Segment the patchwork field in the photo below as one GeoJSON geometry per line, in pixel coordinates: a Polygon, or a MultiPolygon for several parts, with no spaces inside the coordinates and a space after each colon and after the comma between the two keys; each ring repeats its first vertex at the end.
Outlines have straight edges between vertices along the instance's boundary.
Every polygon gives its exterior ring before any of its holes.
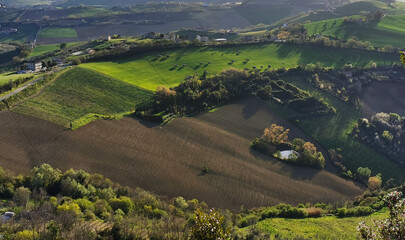
{"type": "Polygon", "coordinates": [[[0,35],[0,42],[5,43],[24,43],[29,42],[34,40],[36,34],[40,27],[34,24],[25,24],[23,25],[18,25],[18,32],[13,34],[7,35],[0,35]]]}
{"type": "Polygon", "coordinates": [[[239,14],[245,18],[252,24],[254,25],[262,23],[263,24],[271,24],[276,22],[284,18],[292,16],[293,11],[295,7],[289,6],[281,6],[251,5],[242,5],[236,9],[239,14]]]}
{"type": "Polygon", "coordinates": [[[370,41],[374,46],[383,47],[389,45],[400,48],[405,47],[405,30],[403,27],[405,24],[405,15],[388,15],[381,20],[378,24],[345,24],[342,18],[322,21],[310,23],[305,25],[309,35],[315,35],[320,34],[335,37],[346,40],[352,37],[356,37],[363,41],[370,41]]]}
{"type": "Polygon", "coordinates": [[[258,44],[252,45],[232,47],[215,47],[189,48],[144,54],[131,58],[102,62],[89,63],[81,65],[82,67],[95,70],[148,90],[156,90],[157,86],[164,85],[171,87],[177,86],[186,76],[195,74],[202,74],[205,70],[210,74],[218,73],[227,68],[235,67],[240,69],[256,67],[265,69],[269,64],[274,69],[285,67],[287,68],[294,67],[301,64],[318,63],[326,67],[327,66],[338,68],[342,68],[345,64],[350,63],[357,67],[370,67],[374,61],[380,66],[388,66],[399,62],[397,54],[391,54],[376,52],[371,52],[349,49],[324,48],[306,45],[272,44],[258,44]]]}
{"type": "Polygon", "coordinates": [[[90,113],[108,115],[134,110],[138,104],[149,102],[152,93],[96,72],[87,69],[75,68],[64,73],[60,76],[38,96],[28,100],[15,107],[13,111],[30,115],[47,120],[68,127],[71,122],[90,113]]]}
{"type": "MultiPolygon", "coordinates": [[[[264,128],[275,122],[283,124],[274,118],[274,113],[265,109],[263,104],[257,100],[246,100],[222,107],[213,113],[207,113],[195,118],[176,119],[166,126],[154,126],[149,123],[127,118],[116,121],[97,121],[75,131],[71,131],[45,121],[13,113],[23,136],[8,112],[0,112],[0,145],[1,165],[16,172],[26,172],[34,165],[44,160],[54,166],[62,169],[75,168],[103,174],[115,181],[131,186],[137,186],[170,197],[182,195],[188,199],[195,198],[205,201],[215,207],[224,207],[236,210],[243,204],[245,208],[284,202],[288,203],[330,201],[342,201],[360,194],[362,190],[351,182],[338,177],[328,171],[291,165],[266,157],[249,149],[252,137],[261,135],[264,128]],[[209,173],[205,175],[201,174],[204,166],[209,167],[209,173]]],[[[291,131],[300,134],[299,130],[295,128],[291,131]]]]}
{"type": "MultiPolygon", "coordinates": [[[[315,88],[301,80],[299,76],[284,79],[299,87],[312,93],[315,97],[323,99],[336,108],[337,112],[335,115],[331,116],[318,117],[314,119],[306,119],[300,120],[297,124],[305,133],[322,143],[323,146],[328,149],[332,148],[336,149],[338,148],[342,149],[342,153],[345,165],[353,171],[362,166],[366,166],[370,168],[373,174],[381,173],[384,180],[391,178],[397,179],[398,182],[403,182],[405,179],[404,169],[400,167],[387,158],[366,145],[360,142],[354,140],[348,135],[352,130],[354,125],[361,116],[360,111],[355,109],[354,106],[348,104],[330,95],[315,88]]],[[[288,119],[288,114],[283,109],[279,109],[276,105],[269,104],[270,107],[288,119]]]]}
{"type": "Polygon", "coordinates": [[[393,113],[397,113],[401,115],[401,116],[405,116],[405,105],[404,101],[405,83],[385,82],[374,82],[369,86],[364,89],[361,100],[362,104],[362,115],[368,118],[377,113],[382,112],[393,113]]]}

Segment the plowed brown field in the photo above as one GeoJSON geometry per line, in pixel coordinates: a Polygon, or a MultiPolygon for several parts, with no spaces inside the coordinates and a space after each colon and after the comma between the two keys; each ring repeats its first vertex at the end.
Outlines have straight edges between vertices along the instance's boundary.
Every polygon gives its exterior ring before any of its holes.
{"type": "Polygon", "coordinates": [[[275,122],[290,128],[295,135],[301,135],[300,131],[289,126],[264,107],[262,103],[256,100],[250,99],[225,106],[212,113],[207,113],[194,118],[176,119],[166,126],[155,126],[132,119],[97,121],[75,131],[67,130],[61,127],[45,121],[13,113],[16,123],[8,112],[0,112],[0,165],[17,172],[27,172],[31,167],[44,161],[60,169],[81,168],[91,172],[98,172],[122,184],[146,189],[158,194],[172,197],[181,195],[188,199],[195,198],[206,201],[210,206],[237,209],[241,206],[250,207],[276,204],[280,202],[291,203],[329,201],[338,201],[354,197],[363,191],[352,182],[347,181],[327,171],[285,164],[250,150],[250,142],[253,138],[262,134],[264,128],[275,122]],[[210,172],[205,175],[200,174],[204,166],[208,166],[210,172]]]}

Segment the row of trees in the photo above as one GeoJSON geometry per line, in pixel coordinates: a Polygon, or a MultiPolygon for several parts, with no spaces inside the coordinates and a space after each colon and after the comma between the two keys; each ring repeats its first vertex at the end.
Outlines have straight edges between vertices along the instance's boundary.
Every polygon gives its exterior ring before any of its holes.
{"type": "Polygon", "coordinates": [[[240,70],[231,68],[222,72],[223,73],[209,77],[206,71],[201,77],[196,75],[187,77],[178,87],[171,89],[163,86],[159,86],[156,91],[155,100],[153,107],[148,109],[138,109],[137,114],[142,117],[146,117],[159,120],[159,116],[164,116],[168,114],[183,115],[188,115],[208,110],[215,106],[227,103],[232,100],[248,96],[257,96],[265,101],[270,100],[286,106],[293,112],[296,118],[312,117],[314,115],[318,115],[333,114],[336,110],[326,102],[321,100],[316,99],[309,93],[300,89],[294,85],[279,79],[282,74],[286,74],[284,70],[262,72],[256,69],[246,70],[240,70]]]}

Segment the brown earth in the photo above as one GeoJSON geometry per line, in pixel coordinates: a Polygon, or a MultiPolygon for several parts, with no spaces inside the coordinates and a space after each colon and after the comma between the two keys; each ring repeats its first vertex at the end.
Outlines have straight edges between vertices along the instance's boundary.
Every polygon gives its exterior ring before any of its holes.
{"type": "Polygon", "coordinates": [[[362,110],[362,116],[369,118],[373,115],[380,112],[392,113],[396,113],[402,116],[405,116],[405,83],[389,82],[374,82],[367,86],[364,90],[361,98],[362,110]]]}
{"type": "MultiPolygon", "coordinates": [[[[43,160],[55,167],[65,170],[69,168],[82,169],[92,172],[98,172],[122,184],[145,189],[161,195],[172,197],[181,195],[188,199],[196,198],[205,201],[211,206],[237,210],[242,205],[247,208],[256,206],[271,205],[282,202],[295,204],[301,202],[334,202],[352,198],[363,191],[352,182],[343,179],[325,170],[294,166],[277,161],[250,150],[249,144],[253,138],[262,134],[264,128],[273,123],[286,124],[276,117],[258,100],[250,99],[225,106],[212,113],[207,113],[194,118],[176,119],[166,126],[158,126],[132,119],[97,121],[75,131],[68,130],[62,127],[39,119],[7,112],[0,112],[0,165],[18,173],[27,173],[32,166],[40,164],[43,160]],[[203,176],[202,169],[206,165],[209,169],[209,173],[203,176]]],[[[303,134],[297,129],[291,129],[297,135],[303,134]]]]}

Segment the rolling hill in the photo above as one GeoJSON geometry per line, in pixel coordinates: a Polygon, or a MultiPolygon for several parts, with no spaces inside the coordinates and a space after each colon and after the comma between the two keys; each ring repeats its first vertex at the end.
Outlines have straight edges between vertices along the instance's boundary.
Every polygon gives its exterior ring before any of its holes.
{"type": "Polygon", "coordinates": [[[322,66],[327,67],[343,68],[348,62],[355,67],[370,67],[374,61],[380,66],[389,66],[398,62],[398,56],[395,54],[389,54],[377,52],[370,52],[358,50],[329,48],[307,45],[271,44],[255,44],[257,45],[190,48],[143,54],[135,57],[111,61],[82,64],[81,67],[98,71],[113,77],[142,88],[154,91],[160,85],[171,87],[177,86],[186,76],[196,74],[203,74],[204,70],[211,74],[215,74],[232,67],[241,69],[254,67],[266,69],[269,64],[274,69],[285,67],[289,68],[311,63],[315,64],[319,62],[322,66]]]}
{"type": "Polygon", "coordinates": [[[399,48],[405,48],[405,30],[403,26],[405,26],[405,15],[386,15],[379,23],[375,24],[349,23],[345,23],[344,18],[332,19],[305,24],[305,26],[311,36],[319,34],[338,38],[348,40],[349,38],[356,37],[360,40],[365,41],[370,41],[374,46],[381,47],[389,45],[399,48]]]}
{"type": "Polygon", "coordinates": [[[333,202],[352,198],[363,191],[352,182],[343,179],[328,171],[286,164],[250,150],[250,142],[253,138],[262,134],[264,128],[275,122],[291,128],[291,134],[308,139],[302,131],[287,122],[265,107],[263,103],[254,99],[238,101],[223,107],[212,113],[207,113],[197,117],[176,119],[166,126],[155,125],[129,118],[113,121],[97,121],[75,131],[71,131],[46,121],[14,113],[0,112],[0,145],[1,165],[16,172],[27,172],[33,166],[45,161],[55,167],[66,169],[73,167],[102,174],[124,185],[137,186],[159,194],[171,197],[181,195],[188,199],[196,198],[207,202],[210,206],[229,208],[238,210],[242,204],[247,208],[275,204],[282,202],[290,203],[309,202],[333,202]],[[203,166],[209,167],[209,174],[201,175],[203,166]]]}
{"type": "Polygon", "coordinates": [[[115,114],[134,110],[137,105],[148,103],[152,97],[152,93],[121,81],[87,69],[75,68],[64,73],[55,80],[50,86],[45,88],[38,96],[23,102],[14,108],[13,111],[20,112],[50,121],[68,127],[71,122],[89,114],[113,115],[115,114]]]}

